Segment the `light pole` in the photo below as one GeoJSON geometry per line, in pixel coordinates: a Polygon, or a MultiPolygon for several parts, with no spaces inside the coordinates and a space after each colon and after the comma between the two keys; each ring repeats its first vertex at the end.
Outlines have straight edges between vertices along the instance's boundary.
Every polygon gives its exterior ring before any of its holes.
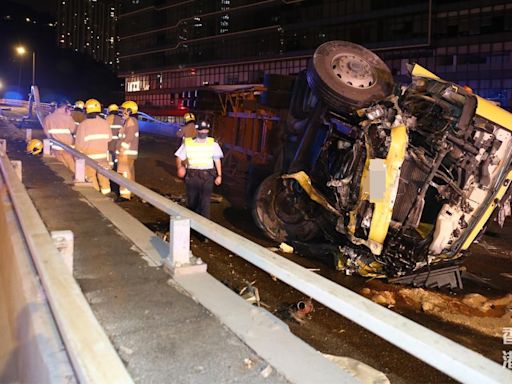
{"type": "Polygon", "coordinates": [[[26,51],[24,47],[22,46],[17,46],[16,49],[18,56],[20,56],[19,70],[18,77],[18,89],[21,89],[22,62],[22,57],[25,55],[26,51]]]}
{"type": "MultiPolygon", "coordinates": [[[[32,114],[33,100],[34,96],[33,93],[33,89],[35,85],[35,63],[36,57],[35,52],[36,51],[32,50],[32,81],[30,94],[29,99],[29,112],[28,117],[32,119],[32,114]]],[[[19,56],[23,56],[25,55],[27,51],[25,47],[20,45],[16,47],[16,51],[19,56]]],[[[21,63],[20,61],[19,83],[21,83],[21,63]]]]}

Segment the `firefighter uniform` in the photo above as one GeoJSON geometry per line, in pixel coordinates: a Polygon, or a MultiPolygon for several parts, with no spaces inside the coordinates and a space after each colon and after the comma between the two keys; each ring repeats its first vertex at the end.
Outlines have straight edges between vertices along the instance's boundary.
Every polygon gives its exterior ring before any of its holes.
{"type": "MultiPolygon", "coordinates": [[[[57,140],[72,147],[74,143],[74,139],[72,135],[75,129],[75,123],[69,114],[67,108],[67,104],[61,103],[56,110],[47,116],[46,117],[43,122],[43,128],[45,135],[49,138],[57,140]]],[[[69,169],[73,172],[75,171],[75,164],[73,156],[57,145],[53,144],[52,147],[52,155],[61,162],[69,169]]]]}
{"type": "MultiPolygon", "coordinates": [[[[116,150],[118,160],[117,165],[117,172],[129,180],[135,181],[135,169],[134,164],[138,156],[139,136],[139,127],[137,118],[132,116],[138,112],[138,108],[136,103],[132,101],[127,101],[122,104],[124,123],[119,133],[119,137],[116,150]]],[[[131,192],[126,188],[120,185],[120,197],[124,199],[131,199],[131,192]]]]}
{"type": "Polygon", "coordinates": [[[111,130],[112,134],[112,139],[109,143],[108,147],[110,155],[110,164],[113,170],[117,170],[117,158],[116,153],[120,131],[123,125],[123,121],[122,117],[118,115],[118,105],[112,104],[108,106],[108,113],[106,120],[110,125],[111,130]]]}
{"type": "Polygon", "coordinates": [[[209,124],[204,122],[195,125],[196,130],[198,134],[196,138],[185,138],[182,145],[175,153],[178,172],[178,176],[185,177],[185,183],[187,199],[187,207],[197,213],[207,218],[210,218],[210,208],[211,196],[214,184],[220,186],[222,177],[221,160],[223,154],[219,145],[213,138],[204,136],[209,129],[209,124]],[[186,163],[186,174],[179,171],[182,170],[186,163]],[[198,133],[202,131],[203,137],[198,133]]]}
{"type": "Polygon", "coordinates": [[[85,104],[83,101],[79,100],[75,103],[73,111],[71,111],[71,116],[75,123],[75,127],[72,132],[74,134],[76,133],[76,129],[78,126],[85,118],[86,117],[84,112],[85,104]]]}
{"type": "Polygon", "coordinates": [[[185,123],[177,132],[177,136],[179,137],[186,138],[190,138],[195,137],[196,133],[195,125],[196,121],[196,119],[193,113],[188,112],[184,116],[185,123]]]}
{"type": "MultiPolygon", "coordinates": [[[[103,118],[93,114],[91,116],[91,111],[99,114],[101,107],[95,99],[86,101],[87,118],[79,124],[76,135],[75,144],[75,148],[79,151],[87,155],[94,160],[105,169],[109,169],[108,154],[108,144],[112,138],[110,126],[103,118]],[[90,110],[87,108],[89,104],[94,105],[90,110]],[[99,106],[97,109],[95,102],[99,106]]],[[[86,166],[86,177],[88,181],[93,183],[94,188],[104,194],[109,194],[111,191],[109,179],[99,173],[93,168],[86,166]]]]}

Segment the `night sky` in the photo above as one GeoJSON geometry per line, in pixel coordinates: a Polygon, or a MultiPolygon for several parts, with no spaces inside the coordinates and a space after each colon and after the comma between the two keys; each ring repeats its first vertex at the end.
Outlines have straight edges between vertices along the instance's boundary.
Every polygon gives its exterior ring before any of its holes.
{"type": "Polygon", "coordinates": [[[56,19],[56,0],[34,1],[26,0],[10,1],[3,0],[0,9],[0,79],[4,87],[0,91],[0,97],[11,97],[15,94],[25,98],[29,91],[32,78],[32,51],[36,52],[36,83],[39,87],[43,101],[52,101],[64,97],[72,101],[79,99],[98,98],[104,104],[118,101],[122,96],[121,82],[109,68],[101,63],[94,62],[89,56],[67,49],[58,48],[55,23],[56,19]],[[16,53],[15,48],[18,44],[25,46],[29,52],[25,56],[20,58],[16,53]]]}
{"type": "Polygon", "coordinates": [[[29,10],[42,13],[46,13],[50,16],[54,18],[56,17],[57,5],[57,0],[12,0],[9,2],[13,3],[18,4],[24,7],[29,10]]]}

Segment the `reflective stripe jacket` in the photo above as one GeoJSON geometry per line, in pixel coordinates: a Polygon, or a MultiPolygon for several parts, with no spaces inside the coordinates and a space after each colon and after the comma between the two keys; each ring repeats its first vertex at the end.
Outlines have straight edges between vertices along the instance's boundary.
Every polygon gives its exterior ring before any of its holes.
{"type": "Polygon", "coordinates": [[[214,138],[208,137],[206,141],[202,142],[197,142],[190,138],[185,138],[184,142],[188,164],[188,169],[211,169],[214,165],[213,161],[214,145],[214,138]]]}
{"type": "Polygon", "coordinates": [[[107,160],[108,156],[108,142],[112,139],[112,135],[109,123],[105,120],[97,116],[94,118],[88,118],[79,124],[76,135],[75,144],[75,148],[79,151],[98,161],[107,160]]]}
{"type": "Polygon", "coordinates": [[[78,110],[74,110],[72,111],[71,112],[71,116],[75,123],[75,129],[72,131],[73,135],[76,131],[77,126],[84,120],[85,120],[85,116],[86,117],[84,112],[78,110]]]}
{"type": "Polygon", "coordinates": [[[109,147],[109,151],[113,151],[112,152],[116,150],[120,131],[123,125],[123,121],[121,116],[114,114],[110,114],[106,117],[106,121],[110,124],[110,126],[112,133],[112,139],[109,144],[108,147],[109,147]]]}
{"type": "MultiPolygon", "coordinates": [[[[64,143],[71,146],[75,143],[72,134],[75,129],[75,123],[73,119],[65,111],[57,109],[52,113],[47,116],[44,120],[43,124],[43,128],[45,135],[49,138],[55,139],[64,143]]],[[[55,147],[54,145],[54,149],[60,149],[60,147],[55,147]]]]}
{"type": "Polygon", "coordinates": [[[131,116],[127,119],[126,119],[119,133],[119,138],[117,146],[117,151],[122,155],[134,157],[138,157],[139,135],[139,131],[138,120],[134,117],[131,116]]]}

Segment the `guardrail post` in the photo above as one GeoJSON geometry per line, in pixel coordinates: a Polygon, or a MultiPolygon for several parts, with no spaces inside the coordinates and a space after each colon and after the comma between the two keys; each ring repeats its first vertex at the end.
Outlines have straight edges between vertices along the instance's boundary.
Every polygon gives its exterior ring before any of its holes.
{"type": "Polygon", "coordinates": [[[77,183],[85,183],[85,160],[83,159],[76,158],[75,161],[75,178],[74,182],[77,183]]]}
{"type": "Polygon", "coordinates": [[[72,231],[68,230],[63,230],[61,231],[51,231],[51,236],[55,245],[61,256],[66,266],[71,274],[73,273],[73,262],[74,240],[74,236],[72,231]]]}
{"type": "Polygon", "coordinates": [[[43,142],[43,156],[46,157],[50,157],[51,155],[51,143],[49,139],[44,139],[43,142]]]}
{"type": "Polygon", "coordinates": [[[4,139],[0,139],[0,154],[4,154],[5,155],[7,151],[6,150],[6,140],[4,139]]]}
{"type": "Polygon", "coordinates": [[[29,143],[27,142],[31,141],[32,137],[32,129],[28,128],[27,130],[26,128],[26,142],[29,143]]]}
{"type": "Polygon", "coordinates": [[[22,181],[22,161],[18,160],[11,160],[11,164],[19,180],[22,181]]]}
{"type": "Polygon", "coordinates": [[[197,258],[191,254],[190,247],[190,220],[179,216],[173,217],[171,215],[170,222],[170,230],[169,235],[170,239],[170,254],[168,259],[163,261],[164,269],[173,276],[201,272],[206,272],[208,266],[199,258],[197,258]]]}

